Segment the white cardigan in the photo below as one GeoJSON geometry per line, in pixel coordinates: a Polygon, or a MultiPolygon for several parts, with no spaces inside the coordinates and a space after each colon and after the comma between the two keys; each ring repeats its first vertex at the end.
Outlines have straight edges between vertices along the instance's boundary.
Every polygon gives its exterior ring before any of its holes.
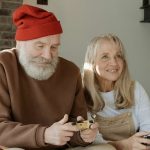
{"type": "MultiPolygon", "coordinates": [[[[132,112],[133,119],[134,121],[135,129],[141,131],[150,131],[150,100],[146,92],[140,83],[136,81],[135,84],[135,90],[134,94],[135,98],[135,104],[132,108],[128,109],[120,109],[122,110],[115,109],[114,101],[115,103],[114,96],[114,91],[106,92],[101,92],[101,96],[102,96],[105,102],[105,106],[103,110],[103,111],[97,113],[100,115],[104,117],[110,117],[118,115],[128,111],[132,112]]],[[[106,143],[106,141],[102,139],[100,141],[100,137],[103,135],[98,135],[98,141],[96,140],[98,143],[106,143]]],[[[88,113],[89,119],[90,117],[88,113]]]]}

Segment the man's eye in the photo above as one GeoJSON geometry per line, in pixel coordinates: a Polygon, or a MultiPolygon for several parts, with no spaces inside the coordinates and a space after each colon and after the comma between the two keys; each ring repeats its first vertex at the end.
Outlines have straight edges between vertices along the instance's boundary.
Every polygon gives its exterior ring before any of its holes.
{"type": "Polygon", "coordinates": [[[43,45],[40,45],[37,47],[42,48],[43,48],[43,45]]]}
{"type": "Polygon", "coordinates": [[[54,49],[57,48],[53,46],[50,48],[54,49]]]}
{"type": "Polygon", "coordinates": [[[57,49],[59,47],[57,46],[51,46],[51,49],[57,49]]]}

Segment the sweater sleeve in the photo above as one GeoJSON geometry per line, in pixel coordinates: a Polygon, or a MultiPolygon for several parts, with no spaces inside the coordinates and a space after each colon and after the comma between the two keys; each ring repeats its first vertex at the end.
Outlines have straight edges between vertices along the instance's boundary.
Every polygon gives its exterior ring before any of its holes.
{"type": "Polygon", "coordinates": [[[149,133],[150,129],[150,118],[149,120],[150,112],[150,100],[148,95],[145,90],[139,82],[136,82],[135,95],[135,103],[136,101],[135,113],[138,123],[138,127],[140,131],[148,131],[149,133]]]}
{"type": "Polygon", "coordinates": [[[46,128],[47,127],[41,126],[38,124],[27,124],[25,125],[20,122],[15,122],[12,114],[11,105],[11,99],[9,95],[9,89],[7,83],[7,75],[2,65],[0,65],[0,141],[1,145],[3,145],[9,147],[20,147],[25,148],[29,147],[31,148],[35,148],[43,146],[47,146],[44,143],[44,132],[46,128]]]}
{"type": "MultiPolygon", "coordinates": [[[[73,119],[70,121],[75,121],[77,117],[77,116],[81,116],[85,119],[87,119],[87,109],[85,99],[83,92],[83,88],[82,85],[80,72],[79,72],[77,80],[76,89],[74,100],[74,101],[72,109],[70,116],[73,119]]],[[[80,134],[78,131],[77,134],[76,132],[72,138],[71,137],[70,145],[73,146],[78,146],[76,145],[85,146],[89,144],[89,143],[84,142],[80,136],[80,134]]]]}

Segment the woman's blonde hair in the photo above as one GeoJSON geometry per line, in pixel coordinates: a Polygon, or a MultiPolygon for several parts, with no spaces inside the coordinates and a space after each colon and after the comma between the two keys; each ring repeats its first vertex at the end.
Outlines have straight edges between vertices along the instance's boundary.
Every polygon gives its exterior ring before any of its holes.
{"type": "Polygon", "coordinates": [[[96,77],[95,65],[95,61],[97,57],[97,52],[100,51],[100,47],[101,43],[105,41],[112,42],[117,45],[120,50],[122,54],[122,58],[124,63],[124,67],[122,72],[119,78],[115,83],[114,87],[115,95],[115,105],[117,109],[129,108],[130,107],[134,104],[134,86],[133,82],[130,77],[127,62],[125,57],[124,48],[124,47],[121,41],[117,36],[112,34],[108,34],[108,35],[101,36],[93,38],[87,48],[87,52],[86,52],[84,65],[83,70],[83,83],[85,90],[85,94],[87,102],[88,107],[90,111],[100,111],[104,109],[105,104],[102,98],[98,89],[99,89],[99,86],[96,77]]]}

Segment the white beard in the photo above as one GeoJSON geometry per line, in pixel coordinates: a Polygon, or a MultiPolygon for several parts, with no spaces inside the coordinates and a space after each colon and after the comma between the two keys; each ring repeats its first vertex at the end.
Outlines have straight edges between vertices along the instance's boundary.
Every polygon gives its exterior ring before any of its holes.
{"type": "Polygon", "coordinates": [[[54,59],[50,61],[46,59],[41,57],[39,58],[31,58],[28,56],[27,55],[24,49],[20,50],[19,51],[19,61],[20,63],[23,67],[26,73],[31,77],[38,80],[46,80],[51,77],[54,73],[58,63],[58,57],[52,58],[54,59]],[[44,67],[42,66],[38,66],[37,67],[36,62],[39,63],[45,63],[44,67]]]}

